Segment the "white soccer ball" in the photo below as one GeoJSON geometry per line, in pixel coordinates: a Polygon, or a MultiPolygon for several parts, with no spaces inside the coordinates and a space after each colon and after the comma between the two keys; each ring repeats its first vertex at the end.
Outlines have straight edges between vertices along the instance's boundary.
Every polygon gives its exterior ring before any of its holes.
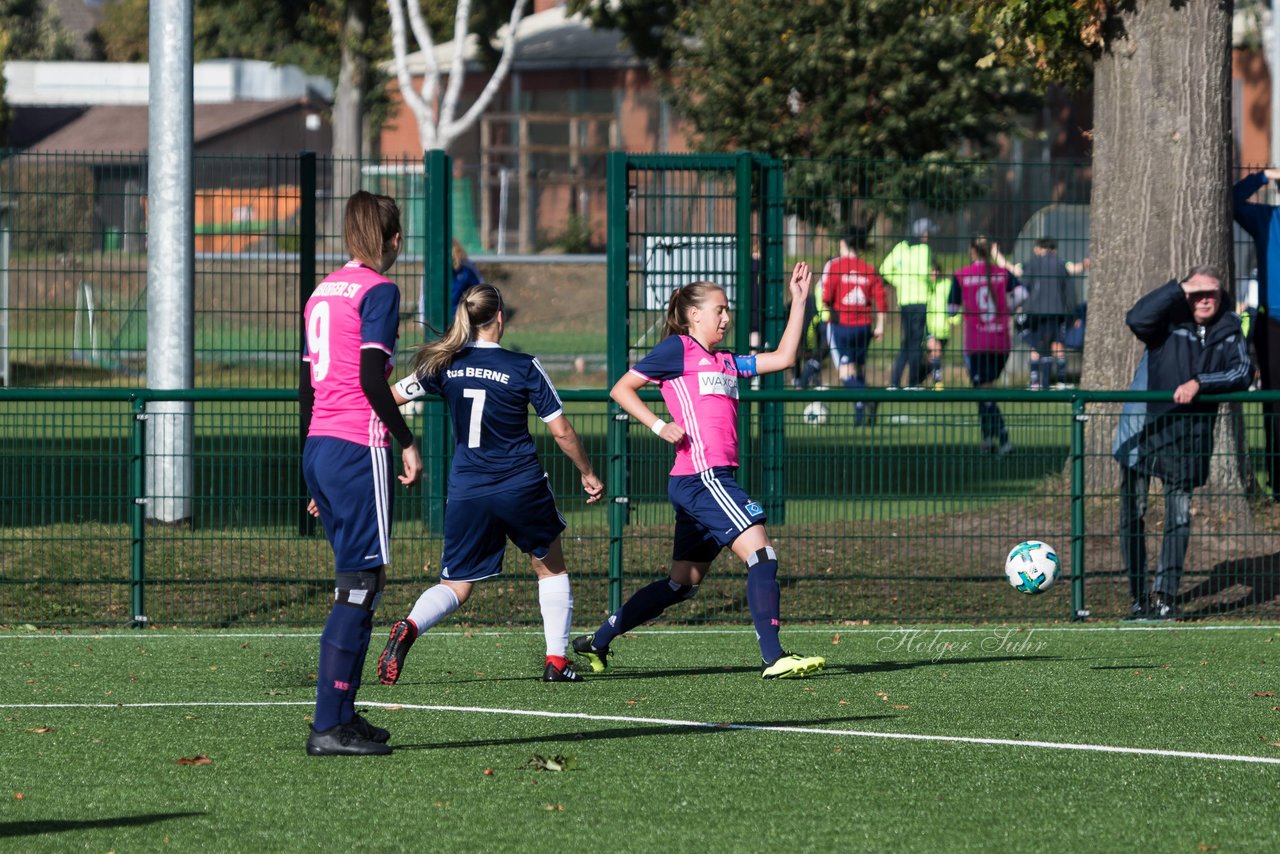
{"type": "Polygon", "coordinates": [[[826,423],[829,416],[829,412],[826,406],[822,402],[815,401],[806,405],[803,411],[803,418],[805,423],[812,426],[818,426],[826,423]]]}
{"type": "Polygon", "coordinates": [[[1052,547],[1041,541],[1030,540],[1020,543],[1011,550],[1006,558],[1005,571],[1009,583],[1020,592],[1028,594],[1039,594],[1053,586],[1059,573],[1060,564],[1058,555],[1052,547]]]}

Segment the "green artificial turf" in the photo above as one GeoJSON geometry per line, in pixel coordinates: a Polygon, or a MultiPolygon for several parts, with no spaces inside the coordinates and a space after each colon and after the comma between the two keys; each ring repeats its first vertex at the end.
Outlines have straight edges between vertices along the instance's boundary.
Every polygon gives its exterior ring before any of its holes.
{"type": "Polygon", "coordinates": [[[418,640],[398,686],[378,685],[372,669],[390,616],[380,617],[359,698],[369,720],[391,729],[395,753],[387,757],[307,757],[303,748],[311,712],[317,635],[155,631],[60,634],[14,630],[0,636],[0,698],[6,786],[0,818],[0,847],[11,850],[532,851],[1211,851],[1274,850],[1280,805],[1280,701],[1276,675],[1278,626],[1258,625],[783,628],[787,647],[828,657],[826,672],[807,680],[763,682],[750,629],[640,631],[616,641],[611,672],[576,685],[541,683],[542,633],[465,631],[444,626],[418,640]],[[537,759],[568,761],[568,770],[539,769],[537,759]]]}

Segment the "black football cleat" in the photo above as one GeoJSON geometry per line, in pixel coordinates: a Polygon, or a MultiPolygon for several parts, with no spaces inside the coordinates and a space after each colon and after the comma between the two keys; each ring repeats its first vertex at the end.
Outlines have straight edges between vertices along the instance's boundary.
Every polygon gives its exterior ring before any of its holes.
{"type": "Polygon", "coordinates": [[[362,737],[380,743],[388,743],[391,734],[387,729],[374,725],[357,712],[352,720],[348,725],[362,737]]]}
{"type": "Polygon", "coordinates": [[[393,624],[388,641],[378,660],[377,671],[380,683],[387,685],[395,685],[402,672],[407,653],[416,638],[416,633],[412,624],[407,620],[399,620],[393,624]]]}
{"type": "Polygon", "coordinates": [[[584,681],[583,677],[576,672],[569,663],[562,670],[551,662],[547,662],[542,679],[545,682],[580,682],[584,681]]]}
{"type": "Polygon", "coordinates": [[[307,753],[312,756],[339,755],[386,755],[392,753],[392,748],[388,745],[363,736],[350,724],[336,726],[324,731],[311,730],[306,745],[307,753]]]}

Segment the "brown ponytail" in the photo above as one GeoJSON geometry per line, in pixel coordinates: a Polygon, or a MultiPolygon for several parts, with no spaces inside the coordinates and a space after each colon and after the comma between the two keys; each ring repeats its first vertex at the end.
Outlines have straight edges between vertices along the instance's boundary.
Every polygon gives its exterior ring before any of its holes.
{"type": "Polygon", "coordinates": [[[666,320],[666,335],[687,335],[689,331],[688,311],[694,307],[702,305],[713,291],[723,291],[722,287],[712,282],[702,281],[682,286],[673,292],[669,301],[666,320]]]}
{"type": "Polygon", "coordinates": [[[353,194],[347,201],[344,212],[343,230],[344,240],[351,257],[380,272],[384,256],[395,236],[401,232],[400,211],[395,201],[389,196],[373,194],[363,190],[353,194]]]}

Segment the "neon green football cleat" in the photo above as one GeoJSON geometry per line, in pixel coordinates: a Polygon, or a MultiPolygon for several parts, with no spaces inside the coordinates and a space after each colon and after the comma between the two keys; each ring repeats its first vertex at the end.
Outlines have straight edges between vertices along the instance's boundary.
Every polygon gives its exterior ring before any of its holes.
{"type": "Polygon", "coordinates": [[[823,669],[826,663],[825,659],[819,656],[802,656],[797,654],[785,653],[781,657],[771,664],[765,665],[762,669],[762,678],[767,679],[794,678],[802,678],[815,674],[823,669]]]}
{"type": "Polygon", "coordinates": [[[574,653],[587,661],[593,673],[603,673],[607,671],[609,651],[607,647],[603,650],[597,649],[592,645],[594,635],[580,636],[572,641],[572,646],[574,653]]]}

